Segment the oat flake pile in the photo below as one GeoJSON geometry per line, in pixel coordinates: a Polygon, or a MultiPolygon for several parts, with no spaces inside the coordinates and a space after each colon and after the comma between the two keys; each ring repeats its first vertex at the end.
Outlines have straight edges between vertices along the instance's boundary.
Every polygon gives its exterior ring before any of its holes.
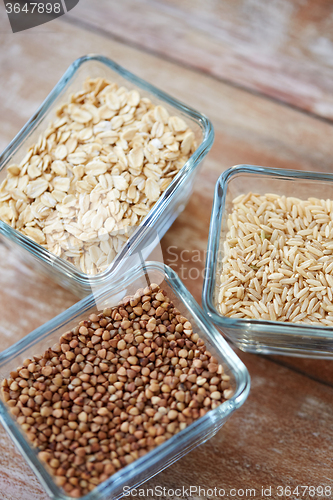
{"type": "Polygon", "coordinates": [[[68,261],[85,273],[93,275],[102,272],[113,260],[134,229],[145,217],[196,148],[195,135],[182,118],[169,115],[165,107],[153,105],[148,98],[143,98],[137,92],[99,78],[86,80],[83,90],[72,95],[70,101],[58,109],[57,118],[39,138],[19,165],[10,165],[7,170],[7,177],[0,186],[0,219],[41,245],[57,256],[68,261]]]}

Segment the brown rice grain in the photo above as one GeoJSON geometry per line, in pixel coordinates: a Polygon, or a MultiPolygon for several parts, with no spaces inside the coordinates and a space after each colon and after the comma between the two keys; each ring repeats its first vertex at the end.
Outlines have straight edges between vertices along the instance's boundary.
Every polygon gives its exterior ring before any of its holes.
{"type": "Polygon", "coordinates": [[[249,193],[233,199],[233,207],[228,219],[228,231],[224,244],[224,255],[219,280],[221,284],[218,299],[220,312],[226,316],[265,319],[331,326],[333,319],[333,201],[310,198],[306,200],[269,193],[264,195],[249,193]],[[224,305],[231,302],[233,298],[237,299],[230,310],[224,305]]]}

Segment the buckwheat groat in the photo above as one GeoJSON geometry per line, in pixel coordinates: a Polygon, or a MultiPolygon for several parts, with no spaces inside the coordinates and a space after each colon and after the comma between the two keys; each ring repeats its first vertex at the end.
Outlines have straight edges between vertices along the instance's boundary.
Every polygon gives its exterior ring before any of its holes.
{"type": "Polygon", "coordinates": [[[31,147],[20,165],[10,165],[7,170],[7,177],[0,186],[0,219],[4,221],[56,255],[70,262],[83,272],[94,275],[107,268],[135,228],[145,217],[196,148],[195,135],[182,118],[169,115],[164,107],[155,105],[147,98],[141,97],[138,91],[121,87],[102,78],[86,80],[83,90],[71,96],[70,102],[63,105],[57,110],[57,118],[40,137],[37,143],[31,147]]]}
{"type": "Polygon", "coordinates": [[[107,309],[82,321],[72,330],[62,335],[59,342],[42,354],[27,360],[2,383],[2,396],[34,447],[38,448],[39,456],[60,487],[71,496],[77,498],[88,493],[114,473],[150,451],[232,396],[229,376],[225,374],[223,368],[207,349],[199,334],[193,331],[191,323],[183,317],[163,291],[156,284],[138,291],[134,296],[125,298],[119,306],[107,309]]]}

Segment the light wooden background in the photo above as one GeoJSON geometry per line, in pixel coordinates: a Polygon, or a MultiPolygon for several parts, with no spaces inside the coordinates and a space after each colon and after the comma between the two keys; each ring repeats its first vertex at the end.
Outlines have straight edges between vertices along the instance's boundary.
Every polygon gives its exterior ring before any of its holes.
{"type": "MultiPolygon", "coordinates": [[[[67,15],[44,26],[12,35],[2,2],[0,8],[0,149],[4,148],[40,104],[73,60],[87,53],[103,54],[209,116],[215,127],[216,139],[187,207],[164,238],[162,244],[166,263],[171,263],[170,246],[179,259],[173,266],[182,275],[184,283],[200,303],[202,278],[193,279],[203,268],[214,185],[221,172],[234,164],[249,163],[274,167],[332,172],[333,140],[333,5],[330,0],[98,0],[80,0],[80,4],[67,15]],[[180,263],[180,254],[183,249],[200,252],[201,262],[180,263]]],[[[159,485],[171,488],[195,486],[225,488],[255,488],[259,500],[262,487],[309,485],[332,485],[333,437],[333,362],[279,357],[262,357],[238,352],[252,375],[252,389],[248,401],[213,439],[147,483],[147,487],[159,485]]],[[[72,294],[41,278],[22,263],[17,263],[4,246],[0,244],[0,331],[1,351],[77,301],[72,294]]],[[[48,500],[46,494],[1,427],[0,430],[0,500],[48,500]]],[[[202,495],[183,498],[205,500],[202,495]]]]}

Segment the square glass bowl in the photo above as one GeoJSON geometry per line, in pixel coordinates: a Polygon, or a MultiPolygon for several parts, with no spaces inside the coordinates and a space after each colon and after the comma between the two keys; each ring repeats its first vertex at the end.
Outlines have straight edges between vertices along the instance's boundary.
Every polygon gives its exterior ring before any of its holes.
{"type": "MultiPolygon", "coordinates": [[[[80,90],[87,77],[95,78],[103,77],[122,86],[139,91],[141,96],[150,98],[154,105],[162,105],[172,114],[183,118],[195,133],[198,148],[185,164],[129,239],[122,250],[106,270],[94,276],[85,274],[63,259],[57,257],[41,246],[0,220],[0,236],[13,251],[31,265],[80,297],[84,296],[105,283],[124,260],[146,247],[147,237],[158,242],[184,208],[191,194],[194,181],[204,158],[212,146],[214,135],[212,124],[205,116],[175,99],[126,70],[111,60],[103,56],[88,55],[77,59],[69,68],[40,107],[0,156],[0,185],[6,176],[6,167],[12,163],[20,163],[25,156],[28,149],[37,139],[55,117],[55,111],[63,103],[67,102],[71,94],[80,90]],[[153,231],[155,238],[150,238],[153,231]]],[[[141,260],[132,259],[129,265],[134,265],[141,260]]]]}
{"type": "MultiPolygon", "coordinates": [[[[163,264],[151,262],[146,264],[144,269],[137,269],[108,287],[104,287],[95,294],[87,297],[63,313],[33,332],[13,346],[0,354],[0,383],[26,359],[43,352],[59,340],[61,335],[98,310],[117,305],[121,299],[152,283],[158,283],[180,311],[192,324],[194,332],[198,333],[212,354],[224,368],[229,376],[234,395],[215,409],[210,411],[187,428],[131,464],[122,469],[98,486],[89,494],[83,497],[86,500],[114,500],[123,497],[123,486],[134,488],[146,481],[213,436],[237,408],[243,404],[247,397],[250,387],[250,379],[247,369],[224,339],[206,317],[173,270],[163,264]]],[[[52,500],[67,500],[71,499],[55,483],[37,457],[37,450],[30,445],[19,426],[12,417],[7,406],[0,398],[0,420],[17,447],[39,479],[52,500]]]]}
{"type": "Polygon", "coordinates": [[[333,359],[333,329],[329,327],[320,327],[302,324],[263,320],[230,318],[222,315],[218,310],[217,305],[218,289],[216,283],[221,271],[224,254],[223,245],[228,231],[227,224],[228,216],[233,208],[232,200],[241,194],[251,192],[261,194],[270,193],[306,199],[312,196],[322,199],[333,199],[333,175],[321,173],[267,168],[247,165],[240,165],[229,169],[221,175],[216,185],[210,227],[202,301],[204,310],[208,316],[222,332],[239,348],[244,351],[265,354],[280,354],[307,357],[319,358],[323,357],[333,359]]]}

